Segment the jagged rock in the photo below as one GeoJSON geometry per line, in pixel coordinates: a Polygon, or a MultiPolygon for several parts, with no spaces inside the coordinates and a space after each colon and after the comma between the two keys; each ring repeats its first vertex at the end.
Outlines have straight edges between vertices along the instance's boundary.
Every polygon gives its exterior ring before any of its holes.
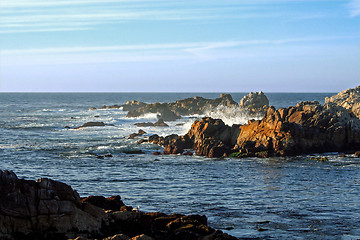
{"type": "Polygon", "coordinates": [[[283,156],[334,151],[346,152],[356,150],[360,144],[360,120],[343,108],[338,106],[333,103],[329,103],[322,105],[317,102],[300,102],[295,107],[283,108],[277,110],[270,106],[265,116],[262,120],[253,120],[244,125],[234,125],[230,127],[226,125],[219,119],[205,118],[195,121],[187,134],[183,136],[172,135],[164,138],[156,135],[150,137],[149,142],[164,146],[164,154],[174,154],[183,153],[184,149],[194,149],[198,155],[212,157],[220,157],[229,155],[239,157],[247,157],[251,156],[262,157],[267,157],[275,155],[283,156]]]}
{"type": "Polygon", "coordinates": [[[315,152],[319,153],[331,151],[346,151],[355,149],[360,143],[360,121],[343,108],[331,103],[321,105],[317,102],[301,102],[294,107],[284,108],[277,110],[273,107],[269,109],[265,117],[260,121],[255,121],[241,127],[241,131],[237,140],[237,148],[245,152],[266,152],[270,155],[295,155],[315,152]],[[252,145],[247,150],[244,145],[252,145]]]}
{"type": "Polygon", "coordinates": [[[66,184],[49,179],[43,178],[37,181],[18,179],[14,172],[8,171],[0,171],[0,239],[13,239],[17,240],[28,239],[79,239],[105,239],[109,240],[124,239],[166,239],[170,240],[183,239],[227,239],[231,240],[235,238],[207,226],[207,217],[198,215],[188,215],[175,214],[169,215],[157,212],[146,213],[135,210],[130,206],[125,206],[121,200],[120,195],[107,198],[100,196],[91,196],[81,200],[76,191],[66,184]]]}
{"type": "Polygon", "coordinates": [[[55,238],[65,238],[73,237],[76,231],[81,231],[91,234],[97,234],[100,230],[102,224],[105,218],[105,213],[100,209],[88,203],[82,203],[80,198],[76,191],[73,191],[71,187],[63,183],[45,178],[40,178],[37,182],[29,180],[18,179],[14,172],[8,171],[0,171],[0,238],[4,235],[9,235],[18,239],[24,238],[30,234],[35,238],[42,236],[49,236],[48,239],[55,238]]]}
{"type": "Polygon", "coordinates": [[[356,88],[350,89],[345,90],[331,97],[329,97],[325,98],[325,103],[329,103],[331,102],[344,108],[355,114],[359,119],[360,117],[360,86],[357,86],[356,88]]]}
{"type": "Polygon", "coordinates": [[[220,98],[212,99],[206,99],[202,97],[195,96],[194,98],[189,98],[181,100],[179,100],[169,104],[170,109],[176,113],[177,114],[182,116],[187,115],[200,114],[204,114],[205,112],[215,108],[219,106],[219,105],[226,106],[230,106],[234,105],[237,106],[237,103],[233,100],[231,95],[229,94],[222,94],[221,93],[220,98]]]}
{"type": "Polygon", "coordinates": [[[131,101],[128,101],[124,104],[120,106],[122,107],[124,111],[133,111],[145,106],[146,106],[146,103],[137,101],[135,100],[131,101]]]}
{"type": "Polygon", "coordinates": [[[251,112],[252,113],[256,113],[265,114],[266,111],[269,105],[269,101],[265,94],[264,93],[260,91],[261,92],[250,92],[249,95],[243,97],[240,101],[240,102],[239,106],[244,108],[251,112]]]}

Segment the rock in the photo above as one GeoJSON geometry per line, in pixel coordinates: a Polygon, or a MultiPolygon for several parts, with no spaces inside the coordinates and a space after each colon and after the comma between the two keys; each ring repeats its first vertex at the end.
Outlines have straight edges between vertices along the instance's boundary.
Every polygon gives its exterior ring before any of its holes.
{"type": "Polygon", "coordinates": [[[70,126],[66,126],[63,128],[67,129],[71,129],[71,127],[70,126]]]}
{"type": "Polygon", "coordinates": [[[120,196],[114,196],[107,198],[100,196],[90,196],[81,200],[76,191],[66,184],[49,179],[43,178],[36,181],[19,179],[12,171],[0,171],[0,239],[13,239],[17,240],[28,239],[99,239],[114,240],[141,239],[145,240],[156,239],[236,239],[228,235],[207,226],[207,220],[206,216],[173,214],[169,215],[158,212],[145,213],[138,210],[134,211],[131,206],[125,206],[121,200],[120,196]]]}
{"type": "Polygon", "coordinates": [[[137,131],[139,132],[137,133],[133,133],[129,135],[128,139],[133,139],[139,136],[141,136],[145,134],[146,132],[141,129],[137,131]]]}
{"type": "Polygon", "coordinates": [[[354,156],[358,158],[360,157],[360,151],[358,151],[354,153],[354,156]]]}
{"type": "Polygon", "coordinates": [[[164,154],[177,154],[181,153],[186,149],[191,149],[195,150],[197,155],[212,157],[232,156],[241,157],[259,157],[284,156],[315,153],[333,152],[335,151],[346,152],[357,149],[360,144],[360,120],[343,108],[338,106],[333,103],[329,103],[322,105],[317,102],[300,102],[295,107],[283,108],[277,110],[273,107],[269,107],[265,117],[261,120],[254,120],[244,125],[234,125],[230,127],[224,124],[220,119],[204,118],[200,120],[196,120],[187,134],[183,136],[172,135],[167,137],[151,136],[148,141],[150,142],[164,146],[164,154]]]}
{"type": "Polygon", "coordinates": [[[128,101],[124,104],[120,106],[122,107],[124,111],[133,111],[145,106],[146,106],[146,103],[137,101],[135,100],[131,101],[128,101]]]}
{"type": "Polygon", "coordinates": [[[139,139],[141,140],[137,141],[137,144],[141,144],[149,141],[147,140],[149,139],[139,139]]]}
{"type": "Polygon", "coordinates": [[[140,149],[135,149],[133,150],[122,150],[123,153],[128,154],[144,154],[144,152],[140,149]]]}
{"type": "Polygon", "coordinates": [[[122,107],[119,105],[115,105],[107,106],[105,105],[99,108],[100,109],[118,109],[122,107]]]}
{"type": "Polygon", "coordinates": [[[357,86],[356,88],[350,89],[345,90],[331,97],[329,97],[325,98],[325,103],[333,103],[346,109],[354,114],[359,118],[360,118],[360,86],[357,86]]]}
{"type": "Polygon", "coordinates": [[[125,205],[122,201],[120,196],[118,195],[117,195],[107,198],[106,198],[102,196],[90,196],[83,199],[82,200],[83,203],[90,203],[95,206],[99,207],[105,210],[108,210],[119,211],[122,206],[126,206],[125,205]]]}
{"type": "Polygon", "coordinates": [[[163,119],[159,119],[155,124],[154,122],[154,126],[163,127],[168,127],[169,125],[165,123],[163,119]]]}
{"type": "Polygon", "coordinates": [[[96,108],[95,107],[91,107],[91,108],[88,109],[90,110],[96,110],[96,108]]]}
{"type": "Polygon", "coordinates": [[[162,155],[160,154],[162,153],[157,151],[152,154],[154,155],[162,155]]]}
{"type": "Polygon", "coordinates": [[[93,234],[99,233],[105,217],[105,213],[100,209],[94,206],[90,206],[86,203],[82,203],[78,193],[69,186],[63,183],[45,178],[39,179],[37,182],[29,180],[18,179],[14,172],[7,171],[0,171],[0,239],[2,235],[9,235],[17,239],[27,238],[31,234],[33,238],[43,238],[40,236],[51,236],[55,239],[69,238],[78,232],[93,234]]]}
{"type": "Polygon", "coordinates": [[[144,234],[140,234],[142,235],[139,235],[130,239],[131,240],[154,240],[154,239],[144,234]]]}
{"type": "Polygon", "coordinates": [[[147,133],[143,130],[141,128],[140,130],[139,128],[138,133],[139,135],[143,135],[147,133]]]}
{"type": "Polygon", "coordinates": [[[260,91],[261,92],[250,92],[249,95],[243,97],[240,101],[240,102],[239,106],[244,108],[248,110],[252,113],[265,113],[265,112],[269,105],[269,101],[265,94],[264,93],[260,91]]]}
{"type": "Polygon", "coordinates": [[[113,157],[112,154],[105,154],[104,157],[113,157]]]}
{"type": "Polygon", "coordinates": [[[154,126],[154,123],[148,122],[144,122],[142,123],[135,123],[134,125],[138,126],[139,127],[145,127],[154,126]]]}
{"type": "Polygon", "coordinates": [[[102,239],[105,240],[128,240],[130,239],[127,235],[123,234],[116,234],[116,235],[106,238],[102,239]]]}
{"type": "Polygon", "coordinates": [[[130,117],[138,117],[148,113],[159,113],[160,117],[158,118],[162,118],[165,121],[174,121],[180,118],[180,116],[179,116],[172,111],[170,109],[167,103],[154,103],[152,104],[148,104],[135,110],[129,111],[127,115],[125,116],[130,117]]]}
{"type": "Polygon", "coordinates": [[[86,123],[81,126],[74,128],[75,129],[83,128],[86,127],[96,127],[101,126],[105,126],[107,125],[103,122],[88,122],[86,123]]]}
{"type": "MultiPolygon", "coordinates": [[[[147,113],[159,113],[159,118],[161,118],[165,121],[173,121],[180,118],[180,116],[196,114],[203,114],[206,112],[219,106],[235,106],[239,105],[231,98],[233,97],[229,94],[221,94],[220,98],[212,99],[207,99],[200,97],[189,98],[181,100],[176,101],[172,103],[161,103],[143,104],[140,106],[133,109],[129,109],[127,117],[138,117],[143,115],[147,113]]],[[[122,108],[125,110],[125,107],[122,108]]]]}

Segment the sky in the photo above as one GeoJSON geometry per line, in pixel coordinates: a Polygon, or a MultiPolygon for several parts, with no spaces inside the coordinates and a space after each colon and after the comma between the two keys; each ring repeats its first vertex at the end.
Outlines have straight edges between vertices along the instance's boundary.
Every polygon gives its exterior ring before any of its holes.
{"type": "Polygon", "coordinates": [[[337,92],[360,85],[360,0],[182,0],[3,0],[0,4],[0,92],[243,92],[254,91],[275,92],[337,92]]]}

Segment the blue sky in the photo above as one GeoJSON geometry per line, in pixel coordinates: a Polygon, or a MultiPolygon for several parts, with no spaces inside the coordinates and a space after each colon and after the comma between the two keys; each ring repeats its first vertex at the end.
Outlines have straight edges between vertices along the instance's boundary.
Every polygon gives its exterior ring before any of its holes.
{"type": "Polygon", "coordinates": [[[0,90],[6,92],[125,92],[155,91],[160,92],[245,92],[250,91],[281,92],[334,92],[360,85],[360,0],[197,0],[191,1],[137,0],[7,0],[0,2],[0,62],[0,90]]]}

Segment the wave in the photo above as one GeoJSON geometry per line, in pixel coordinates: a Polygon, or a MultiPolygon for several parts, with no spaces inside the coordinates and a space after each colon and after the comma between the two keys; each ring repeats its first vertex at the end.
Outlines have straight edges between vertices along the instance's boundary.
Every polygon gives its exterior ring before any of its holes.
{"type": "Polygon", "coordinates": [[[210,118],[220,119],[226,124],[230,126],[234,124],[246,124],[249,120],[253,119],[258,120],[262,119],[263,115],[259,114],[255,115],[250,115],[250,114],[246,109],[236,106],[225,106],[221,105],[213,109],[209,110],[205,112],[205,116],[212,117],[210,118]]]}

